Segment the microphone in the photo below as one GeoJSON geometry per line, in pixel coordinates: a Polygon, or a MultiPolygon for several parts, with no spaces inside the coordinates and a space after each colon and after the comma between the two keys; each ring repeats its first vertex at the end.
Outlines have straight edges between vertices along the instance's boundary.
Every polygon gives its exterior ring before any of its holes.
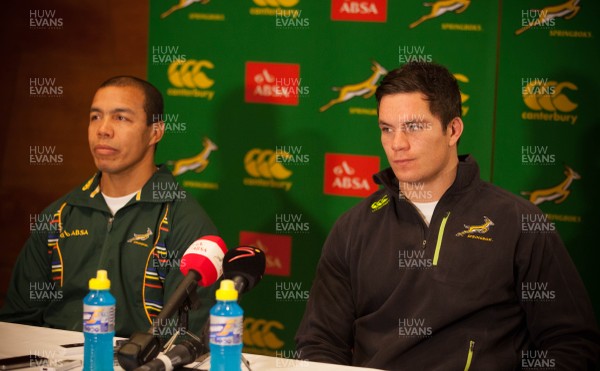
{"type": "Polygon", "coordinates": [[[258,284],[262,278],[265,271],[265,254],[261,249],[251,246],[241,246],[230,250],[225,254],[223,262],[223,278],[233,280],[235,287],[240,295],[248,291],[258,284]]]}
{"type": "Polygon", "coordinates": [[[185,276],[153,322],[151,327],[146,333],[138,332],[133,333],[130,338],[118,351],[117,356],[119,363],[124,370],[132,370],[155,358],[160,350],[160,341],[154,335],[167,321],[186,301],[190,295],[194,295],[197,286],[211,286],[223,273],[222,263],[227,250],[224,242],[219,236],[208,235],[196,240],[190,245],[181,258],[180,270],[185,276]]]}
{"type": "Polygon", "coordinates": [[[164,320],[171,317],[182,305],[187,298],[194,292],[197,286],[207,287],[213,284],[222,275],[223,271],[222,263],[227,249],[223,240],[219,236],[208,235],[194,241],[189,247],[183,255],[181,259],[180,270],[185,277],[171,296],[154,321],[152,331],[156,326],[156,322],[160,323],[164,320]]]}
{"type": "Polygon", "coordinates": [[[183,341],[164,354],[160,354],[153,360],[135,369],[135,371],[171,371],[187,364],[194,362],[200,352],[201,346],[197,341],[191,338],[183,341]]]}

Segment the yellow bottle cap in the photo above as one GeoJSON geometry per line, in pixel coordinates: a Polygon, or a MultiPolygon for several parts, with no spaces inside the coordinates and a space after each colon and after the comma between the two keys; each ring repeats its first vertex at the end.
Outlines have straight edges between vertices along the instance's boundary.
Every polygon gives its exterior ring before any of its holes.
{"type": "Polygon", "coordinates": [[[220,301],[235,301],[238,297],[238,293],[234,286],[234,281],[227,279],[223,279],[220,284],[220,288],[216,292],[216,299],[220,301]]]}
{"type": "Polygon", "coordinates": [[[91,278],[89,281],[89,289],[92,290],[106,290],[110,289],[110,281],[108,278],[107,271],[105,270],[99,270],[98,269],[96,278],[91,278]]]}

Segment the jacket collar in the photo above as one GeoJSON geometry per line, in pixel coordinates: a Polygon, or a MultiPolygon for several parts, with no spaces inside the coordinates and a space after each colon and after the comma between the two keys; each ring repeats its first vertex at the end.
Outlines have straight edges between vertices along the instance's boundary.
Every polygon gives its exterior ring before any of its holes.
{"type": "MultiPolygon", "coordinates": [[[[138,202],[162,203],[174,201],[175,199],[185,197],[185,191],[182,190],[171,173],[167,166],[163,163],[135,196],[127,205],[138,202]]],[[[104,211],[109,211],[105,201],[100,192],[100,184],[101,172],[97,172],[86,182],[72,192],[67,197],[66,202],[71,205],[94,208],[104,211]]]]}
{"type": "MultiPolygon", "coordinates": [[[[453,183],[443,195],[447,195],[461,193],[475,186],[480,181],[478,164],[472,155],[461,155],[459,158],[459,162],[457,171],[457,175],[453,183]]],[[[391,168],[387,168],[373,176],[375,183],[382,185],[395,197],[399,198],[399,182],[391,168]]]]}

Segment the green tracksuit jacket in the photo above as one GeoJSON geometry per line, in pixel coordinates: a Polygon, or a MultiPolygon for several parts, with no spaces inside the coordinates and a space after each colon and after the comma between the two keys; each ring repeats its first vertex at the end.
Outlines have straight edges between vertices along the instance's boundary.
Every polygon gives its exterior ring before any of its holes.
{"type": "MultiPolygon", "coordinates": [[[[111,293],[116,299],[116,335],[128,337],[133,331],[147,331],[153,319],[160,311],[183,277],[179,269],[179,259],[193,241],[205,235],[216,234],[216,228],[201,206],[178,185],[166,166],[162,166],[144,186],[140,192],[112,217],[99,188],[99,173],[82,185],[52,204],[32,220],[31,227],[32,233],[16,261],[4,306],[0,311],[0,320],[74,330],[82,330],[82,301],[89,291],[88,280],[95,276],[98,269],[107,269],[111,283],[111,293]]],[[[208,311],[214,302],[214,288],[198,289],[202,307],[190,313],[190,329],[198,334],[208,315],[208,311]]]]}

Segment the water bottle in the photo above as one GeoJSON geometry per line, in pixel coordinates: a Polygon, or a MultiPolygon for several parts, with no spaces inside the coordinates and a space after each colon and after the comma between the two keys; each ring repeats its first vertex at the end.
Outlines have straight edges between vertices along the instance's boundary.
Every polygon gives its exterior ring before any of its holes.
{"type": "Polygon", "coordinates": [[[217,303],[210,309],[210,340],[209,344],[211,361],[210,368],[211,371],[241,371],[241,361],[243,342],[242,343],[243,320],[243,311],[237,302],[238,294],[234,287],[234,282],[231,280],[222,280],[220,287],[216,292],[216,297],[217,303]]]}
{"type": "Polygon", "coordinates": [[[89,284],[90,293],[84,298],[83,305],[84,358],[84,371],[110,371],[114,370],[114,357],[113,344],[115,321],[115,307],[116,303],[115,298],[109,293],[110,285],[110,280],[108,279],[106,270],[98,270],[96,278],[90,279],[89,284]]]}

